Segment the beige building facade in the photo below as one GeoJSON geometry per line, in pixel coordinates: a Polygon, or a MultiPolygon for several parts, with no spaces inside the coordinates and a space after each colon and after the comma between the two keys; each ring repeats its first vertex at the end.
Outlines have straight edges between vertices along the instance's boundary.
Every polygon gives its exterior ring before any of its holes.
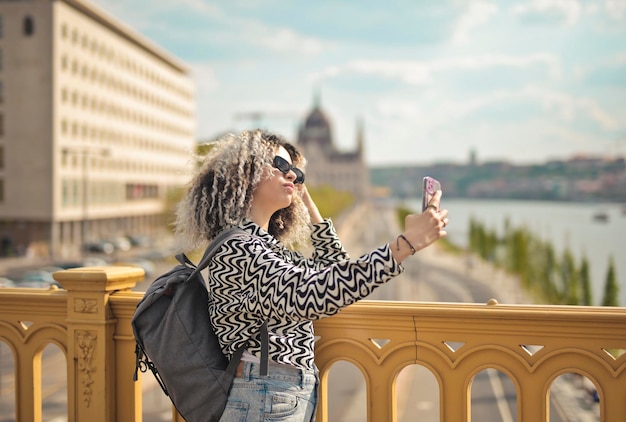
{"type": "Polygon", "coordinates": [[[195,88],[188,70],[183,63],[102,10],[84,0],[0,0],[0,255],[32,254],[56,257],[69,257],[80,253],[82,244],[120,235],[148,235],[166,227],[163,218],[168,196],[187,182],[193,165],[191,159],[195,143],[195,88]]]}

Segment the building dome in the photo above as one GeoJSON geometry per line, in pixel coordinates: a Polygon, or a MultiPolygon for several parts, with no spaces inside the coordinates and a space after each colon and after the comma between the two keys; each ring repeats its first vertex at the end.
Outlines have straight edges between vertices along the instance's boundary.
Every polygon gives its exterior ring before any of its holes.
{"type": "Polygon", "coordinates": [[[311,112],[305,119],[304,127],[318,127],[330,128],[330,124],[328,119],[325,115],[320,108],[316,107],[311,112]]]}
{"type": "Polygon", "coordinates": [[[300,129],[298,144],[304,147],[316,145],[316,147],[326,149],[332,149],[332,132],[329,120],[319,107],[316,106],[305,119],[303,124],[300,129]]]}

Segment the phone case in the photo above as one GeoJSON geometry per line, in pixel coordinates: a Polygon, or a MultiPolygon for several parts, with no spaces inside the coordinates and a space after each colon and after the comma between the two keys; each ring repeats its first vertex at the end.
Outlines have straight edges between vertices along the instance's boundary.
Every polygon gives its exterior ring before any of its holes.
{"type": "Polygon", "coordinates": [[[425,211],[432,198],[432,197],[437,190],[441,190],[441,183],[437,180],[431,177],[427,176],[423,178],[422,206],[422,212],[425,211]]]}

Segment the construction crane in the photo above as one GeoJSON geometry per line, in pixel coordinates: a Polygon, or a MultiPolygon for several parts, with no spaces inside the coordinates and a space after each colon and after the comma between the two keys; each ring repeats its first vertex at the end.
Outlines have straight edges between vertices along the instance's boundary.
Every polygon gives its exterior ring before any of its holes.
{"type": "Polygon", "coordinates": [[[297,119],[301,116],[299,114],[292,112],[274,112],[252,111],[247,112],[239,112],[234,115],[234,119],[237,123],[238,121],[247,120],[252,122],[254,127],[262,127],[262,122],[268,118],[273,119],[297,119]]]}

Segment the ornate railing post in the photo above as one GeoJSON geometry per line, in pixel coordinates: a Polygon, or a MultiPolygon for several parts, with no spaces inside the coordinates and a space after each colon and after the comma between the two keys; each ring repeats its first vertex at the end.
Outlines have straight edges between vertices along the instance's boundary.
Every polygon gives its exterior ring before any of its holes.
{"type": "Polygon", "coordinates": [[[68,339],[67,348],[68,406],[68,421],[112,422],[116,420],[116,402],[115,398],[116,374],[116,365],[114,336],[116,322],[108,300],[115,291],[129,290],[144,277],[144,269],[128,267],[91,267],[55,272],[54,277],[68,293],[67,302],[67,327],[68,339]]]}

